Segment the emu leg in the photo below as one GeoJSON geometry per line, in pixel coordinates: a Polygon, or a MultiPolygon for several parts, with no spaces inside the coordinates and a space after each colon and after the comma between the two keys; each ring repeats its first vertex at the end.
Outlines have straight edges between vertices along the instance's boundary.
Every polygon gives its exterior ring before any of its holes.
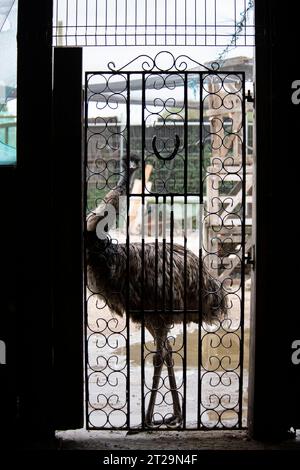
{"type": "Polygon", "coordinates": [[[182,417],[181,409],[174,370],[172,355],[172,349],[171,345],[167,339],[168,329],[164,326],[160,325],[160,328],[154,328],[150,323],[146,327],[153,337],[156,343],[156,351],[153,360],[154,370],[152,386],[149,404],[146,415],[146,422],[147,426],[165,424],[174,424],[181,423],[182,417]],[[162,420],[153,422],[153,416],[156,398],[162,370],[164,363],[167,365],[169,381],[173,404],[174,415],[162,420]]]}
{"type": "Polygon", "coordinates": [[[153,360],[154,371],[153,376],[152,386],[150,398],[146,414],[146,425],[150,426],[153,424],[152,422],[155,403],[158,389],[162,370],[164,362],[164,344],[166,339],[166,335],[161,337],[161,331],[159,335],[157,331],[147,326],[148,329],[153,336],[156,342],[156,351],[153,360]]]}
{"type": "Polygon", "coordinates": [[[169,381],[170,389],[172,397],[173,405],[174,416],[170,417],[171,418],[165,421],[169,424],[176,424],[182,422],[182,415],[180,402],[177,387],[175,375],[174,370],[174,365],[172,357],[172,349],[171,345],[167,339],[166,341],[166,350],[165,361],[167,366],[168,372],[169,381]]]}

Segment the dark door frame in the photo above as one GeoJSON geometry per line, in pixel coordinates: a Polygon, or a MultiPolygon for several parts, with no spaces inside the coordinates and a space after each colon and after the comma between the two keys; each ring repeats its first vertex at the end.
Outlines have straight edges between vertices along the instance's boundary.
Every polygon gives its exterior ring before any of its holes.
{"type": "MultiPolygon", "coordinates": [[[[53,360],[52,355],[53,341],[52,320],[53,290],[54,284],[52,258],[55,254],[51,236],[55,215],[53,211],[53,181],[51,163],[56,156],[49,149],[51,138],[52,90],[52,0],[19,0],[18,57],[18,179],[13,180],[18,187],[20,207],[16,207],[21,235],[17,239],[18,262],[19,266],[17,286],[19,302],[16,325],[17,331],[17,357],[23,357],[26,351],[26,363],[18,372],[17,390],[18,404],[18,423],[24,428],[31,426],[38,432],[53,435],[55,424],[53,417],[53,387],[58,386],[53,381],[53,360]],[[43,110],[43,119],[36,120],[37,110],[43,110]]],[[[254,319],[255,323],[255,335],[252,342],[252,348],[255,355],[252,364],[252,379],[249,386],[250,396],[250,430],[252,437],[269,438],[271,433],[280,438],[293,422],[299,422],[300,411],[297,396],[296,370],[290,367],[290,340],[296,329],[281,328],[282,315],[270,309],[270,301],[273,295],[275,278],[271,275],[272,257],[271,247],[272,223],[271,205],[272,167],[274,155],[280,151],[273,137],[279,133],[278,115],[290,109],[290,71],[285,77],[276,75],[286,48],[296,43],[297,15],[288,18],[290,29],[288,33],[279,29],[279,20],[286,19],[271,0],[258,0],[256,7],[257,43],[256,52],[256,117],[257,121],[256,214],[254,319]],[[274,351],[274,338],[278,338],[278,329],[282,330],[274,351]],[[291,404],[288,410],[283,403],[287,398],[291,404]],[[275,31],[277,35],[274,44],[275,31]],[[279,373],[283,374],[279,380],[279,373]]],[[[295,308],[288,313],[295,323],[297,313],[295,308]]],[[[2,181],[5,177],[4,172],[0,171],[2,181]]]]}

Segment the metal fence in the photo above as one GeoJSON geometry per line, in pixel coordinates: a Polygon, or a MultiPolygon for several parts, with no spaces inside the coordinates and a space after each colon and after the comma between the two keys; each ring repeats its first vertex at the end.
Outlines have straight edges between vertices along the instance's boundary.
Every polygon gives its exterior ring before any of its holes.
{"type": "Polygon", "coordinates": [[[84,46],[95,46],[99,45],[112,46],[193,46],[254,46],[254,39],[253,0],[107,0],[55,0],[54,5],[54,45],[67,46],[79,45],[84,46]]]}

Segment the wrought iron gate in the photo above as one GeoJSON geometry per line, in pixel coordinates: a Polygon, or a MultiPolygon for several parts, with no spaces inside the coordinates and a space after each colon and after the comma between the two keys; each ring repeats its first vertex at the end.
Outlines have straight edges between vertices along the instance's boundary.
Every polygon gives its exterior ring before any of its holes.
{"type": "Polygon", "coordinates": [[[120,69],[110,62],[106,71],[86,72],[85,93],[85,148],[87,223],[86,242],[87,266],[86,323],[86,418],[88,429],[128,429],[136,427],[151,429],[218,429],[242,427],[243,381],[244,289],[246,242],[245,238],[245,81],[243,73],[219,71],[216,63],[209,68],[185,56],[175,58],[168,52],[161,52],[154,57],[140,56],[120,69]],[[103,226],[102,239],[95,237],[96,225],[88,226],[91,220],[103,226]],[[116,194],[122,198],[116,205],[111,198],[116,194]],[[113,218],[109,219],[108,203],[112,205],[113,218]],[[210,316],[219,317],[211,325],[208,321],[210,316]]]}

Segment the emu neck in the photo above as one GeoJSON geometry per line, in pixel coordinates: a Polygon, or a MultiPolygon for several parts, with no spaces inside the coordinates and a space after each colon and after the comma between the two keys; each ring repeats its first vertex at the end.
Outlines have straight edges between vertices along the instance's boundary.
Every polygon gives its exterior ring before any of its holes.
{"type": "Polygon", "coordinates": [[[130,184],[130,181],[134,172],[135,172],[135,169],[129,169],[128,166],[127,162],[124,158],[120,163],[120,176],[117,185],[115,189],[121,189],[122,193],[126,192],[128,183],[130,184]]]}

